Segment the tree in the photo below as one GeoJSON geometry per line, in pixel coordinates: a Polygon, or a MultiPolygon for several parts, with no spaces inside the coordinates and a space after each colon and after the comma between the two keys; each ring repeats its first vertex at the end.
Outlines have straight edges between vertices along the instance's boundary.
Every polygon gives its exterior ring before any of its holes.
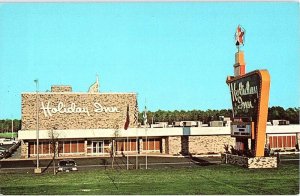
{"type": "Polygon", "coordinates": [[[285,112],[285,114],[287,118],[290,122],[292,124],[299,124],[299,108],[288,108],[285,112]]]}
{"type": "Polygon", "coordinates": [[[285,117],[286,117],[284,108],[283,108],[279,106],[274,106],[268,109],[268,119],[271,120],[276,120],[285,119],[285,117]]]}
{"type": "Polygon", "coordinates": [[[114,167],[114,163],[116,154],[117,146],[117,140],[120,136],[119,130],[119,126],[117,122],[116,122],[114,126],[115,127],[114,130],[112,142],[111,154],[112,160],[112,170],[114,167]]]}
{"type": "Polygon", "coordinates": [[[53,166],[53,173],[55,176],[56,172],[56,157],[58,153],[59,149],[58,151],[59,138],[59,134],[56,130],[56,127],[48,131],[48,135],[50,139],[50,152],[54,153],[53,154],[52,160],[53,166]]]}
{"type": "MultiPolygon", "coordinates": [[[[0,132],[11,132],[12,128],[12,119],[5,119],[0,120],[0,132]]],[[[16,132],[21,129],[21,120],[15,119],[13,121],[13,132],[16,132]]]]}

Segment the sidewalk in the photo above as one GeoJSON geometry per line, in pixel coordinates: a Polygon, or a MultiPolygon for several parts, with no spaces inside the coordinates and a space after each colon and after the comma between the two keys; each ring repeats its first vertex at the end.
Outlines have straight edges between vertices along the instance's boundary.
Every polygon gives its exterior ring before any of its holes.
{"type": "MultiPolygon", "coordinates": [[[[107,155],[90,155],[84,156],[80,155],[82,156],[73,156],[61,157],[57,157],[56,160],[69,159],[78,159],[97,158],[111,158],[111,156],[107,155]]],[[[174,158],[190,158],[190,156],[186,155],[179,155],[161,154],[147,154],[147,157],[151,157],[174,158]]],[[[34,157],[24,158],[20,158],[20,152],[18,155],[18,152],[15,156],[9,157],[10,158],[0,160],[1,161],[15,161],[34,160],[34,161],[38,158],[34,157]]],[[[202,158],[208,157],[206,158],[213,157],[221,157],[221,154],[204,154],[200,155],[192,155],[192,157],[204,157],[202,158]]],[[[146,154],[136,154],[138,155],[129,154],[128,157],[142,157],[146,157],[146,154]]],[[[39,157],[39,160],[50,160],[53,158],[51,157],[39,157]]],[[[124,157],[124,156],[120,155],[116,155],[115,157],[117,158],[124,157]]],[[[126,158],[127,156],[125,153],[125,156],[126,158]]]]}

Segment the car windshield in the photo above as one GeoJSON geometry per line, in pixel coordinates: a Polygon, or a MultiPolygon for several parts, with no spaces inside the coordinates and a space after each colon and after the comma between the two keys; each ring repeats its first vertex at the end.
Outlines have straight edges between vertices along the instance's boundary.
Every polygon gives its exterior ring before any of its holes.
{"type": "Polygon", "coordinates": [[[74,161],[70,161],[66,164],[70,166],[76,165],[75,164],[75,162],[74,161]]]}
{"type": "Polygon", "coordinates": [[[75,162],[73,161],[60,161],[59,164],[61,166],[71,166],[75,165],[75,162]]]}

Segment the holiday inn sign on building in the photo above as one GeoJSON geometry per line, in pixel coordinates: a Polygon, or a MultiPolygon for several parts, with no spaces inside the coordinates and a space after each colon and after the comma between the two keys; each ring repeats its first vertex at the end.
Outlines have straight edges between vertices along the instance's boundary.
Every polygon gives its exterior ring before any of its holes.
{"type": "MultiPolygon", "coordinates": [[[[60,114],[64,114],[81,113],[85,114],[89,116],[91,115],[88,107],[84,106],[79,107],[81,106],[76,105],[76,103],[72,102],[71,104],[67,105],[63,102],[60,102],[56,105],[52,105],[49,100],[45,105],[44,102],[41,102],[41,108],[43,111],[45,117],[50,117],[58,113],[60,114]]],[[[113,107],[108,106],[104,106],[97,102],[96,102],[92,104],[94,106],[94,110],[92,110],[96,113],[103,113],[101,112],[107,113],[111,113],[120,112],[118,108],[113,106],[113,107]]]]}
{"type": "Polygon", "coordinates": [[[38,109],[39,125],[40,129],[50,130],[54,128],[59,129],[105,129],[109,128],[112,129],[118,127],[123,127],[126,119],[127,111],[127,104],[129,107],[129,117],[130,122],[129,127],[136,127],[137,123],[137,106],[136,93],[87,93],[65,92],[48,92],[42,93],[22,93],[22,130],[36,130],[36,123],[37,111],[38,109]]]}

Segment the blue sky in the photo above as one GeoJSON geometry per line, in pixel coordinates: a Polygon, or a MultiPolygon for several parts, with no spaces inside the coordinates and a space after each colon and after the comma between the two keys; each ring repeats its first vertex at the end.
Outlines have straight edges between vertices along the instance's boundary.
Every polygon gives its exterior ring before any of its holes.
{"type": "Polygon", "coordinates": [[[97,73],[100,77],[100,92],[137,92],[140,110],[144,108],[145,102],[150,111],[158,110],[229,109],[231,105],[229,89],[225,82],[226,76],[233,75],[234,56],[236,49],[234,42],[235,29],[239,23],[246,29],[246,42],[242,49],[245,53],[246,70],[268,69],[271,76],[270,106],[299,107],[299,42],[299,3],[293,2],[253,3],[231,3],[227,2],[209,3],[200,2],[170,3],[158,3],[28,3],[0,4],[0,118],[21,118],[21,93],[35,91],[34,79],[39,78],[40,91],[50,90],[51,86],[55,84],[72,85],[75,92],[85,92],[95,80],[97,73]]]}

